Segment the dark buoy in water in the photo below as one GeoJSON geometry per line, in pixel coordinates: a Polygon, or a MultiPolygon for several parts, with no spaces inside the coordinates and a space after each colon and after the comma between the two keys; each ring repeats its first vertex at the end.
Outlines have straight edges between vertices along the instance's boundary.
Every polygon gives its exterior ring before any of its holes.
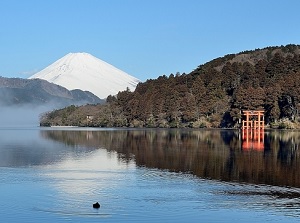
{"type": "Polygon", "coordinates": [[[93,208],[97,208],[96,209],[100,208],[100,204],[98,202],[93,204],[93,208]]]}

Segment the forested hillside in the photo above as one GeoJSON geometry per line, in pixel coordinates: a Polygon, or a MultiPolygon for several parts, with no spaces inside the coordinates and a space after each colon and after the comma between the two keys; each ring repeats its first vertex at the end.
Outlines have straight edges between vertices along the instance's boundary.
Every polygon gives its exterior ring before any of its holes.
{"type": "Polygon", "coordinates": [[[265,120],[271,127],[290,128],[298,128],[300,101],[300,45],[289,45],[277,47],[270,47],[228,55],[213,60],[198,67],[189,74],[171,74],[167,76],[161,76],[156,79],[151,79],[139,84],[134,92],[126,91],[120,92],[115,96],[108,96],[106,105],[92,105],[76,107],[74,106],[44,114],[41,120],[41,125],[107,126],[148,127],[191,127],[195,128],[204,127],[238,127],[241,116],[241,110],[249,109],[254,110],[265,109],[265,120]]]}

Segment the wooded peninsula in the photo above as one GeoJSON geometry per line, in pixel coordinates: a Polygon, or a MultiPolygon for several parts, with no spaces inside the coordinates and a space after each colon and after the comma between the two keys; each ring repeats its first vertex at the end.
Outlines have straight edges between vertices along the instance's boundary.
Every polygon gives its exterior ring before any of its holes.
{"type": "Polygon", "coordinates": [[[120,92],[116,96],[109,95],[104,104],[90,104],[82,106],[70,106],[43,114],[40,119],[40,126],[78,126],[101,127],[125,127],[178,128],[239,128],[243,110],[264,110],[264,118],[266,126],[272,128],[295,129],[300,128],[299,110],[300,106],[300,45],[290,45],[244,51],[237,54],[231,54],[218,58],[199,66],[189,74],[181,73],[160,76],[156,79],[151,79],[138,84],[134,92],[127,90],[120,92]]]}

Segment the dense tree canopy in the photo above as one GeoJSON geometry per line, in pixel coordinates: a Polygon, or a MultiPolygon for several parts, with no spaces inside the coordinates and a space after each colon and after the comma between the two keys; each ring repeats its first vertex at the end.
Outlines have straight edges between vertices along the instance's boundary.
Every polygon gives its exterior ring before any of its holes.
{"type": "Polygon", "coordinates": [[[161,76],[156,79],[150,79],[143,83],[139,83],[134,92],[127,90],[119,93],[115,96],[108,96],[106,105],[94,105],[89,111],[94,118],[87,123],[86,118],[86,106],[78,107],[70,112],[68,108],[49,113],[43,116],[41,120],[41,125],[63,125],[70,124],[96,126],[158,127],[238,127],[241,110],[249,109],[253,110],[264,109],[266,124],[274,125],[282,120],[288,120],[296,125],[299,121],[300,95],[300,45],[288,45],[279,47],[271,47],[227,55],[200,66],[188,74],[161,76]]]}

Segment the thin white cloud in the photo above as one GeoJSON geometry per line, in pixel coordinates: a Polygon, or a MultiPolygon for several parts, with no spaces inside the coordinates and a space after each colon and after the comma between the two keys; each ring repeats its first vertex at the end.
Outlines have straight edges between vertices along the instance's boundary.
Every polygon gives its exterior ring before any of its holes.
{"type": "Polygon", "coordinates": [[[22,71],[21,70],[20,75],[24,76],[29,77],[38,72],[39,71],[41,70],[37,68],[34,69],[29,71],[22,71]]]}

